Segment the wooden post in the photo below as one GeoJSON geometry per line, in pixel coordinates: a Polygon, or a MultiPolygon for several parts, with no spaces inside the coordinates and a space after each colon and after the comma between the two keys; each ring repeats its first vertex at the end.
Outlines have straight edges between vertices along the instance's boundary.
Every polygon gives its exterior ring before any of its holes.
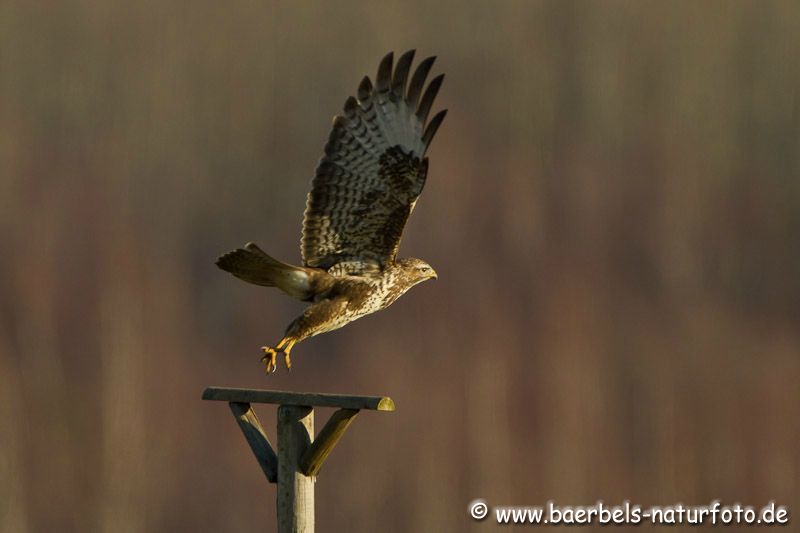
{"type": "Polygon", "coordinates": [[[278,533],[312,533],[314,529],[314,481],[312,477],[304,475],[300,470],[299,461],[309,446],[313,437],[313,410],[309,407],[301,406],[281,405],[278,409],[277,433],[278,437],[278,476],[277,499],[278,533]]]}
{"type": "Polygon", "coordinates": [[[228,401],[233,414],[260,466],[269,481],[278,485],[277,498],[278,533],[314,533],[314,480],[322,465],[360,410],[394,411],[395,407],[391,398],[385,397],[343,395],[213,387],[208,387],[203,394],[203,400],[228,401]],[[278,404],[277,441],[279,451],[276,455],[250,403],[278,404]],[[315,439],[313,426],[314,406],[338,407],[315,439]]]}

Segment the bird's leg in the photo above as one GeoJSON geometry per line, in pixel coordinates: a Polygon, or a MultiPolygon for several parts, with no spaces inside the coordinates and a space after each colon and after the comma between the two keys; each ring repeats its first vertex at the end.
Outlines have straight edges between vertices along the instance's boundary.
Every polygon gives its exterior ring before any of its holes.
{"type": "Polygon", "coordinates": [[[293,338],[289,338],[284,346],[282,350],[284,354],[285,364],[288,371],[291,371],[291,364],[290,353],[292,348],[296,344],[297,340],[293,338]]]}

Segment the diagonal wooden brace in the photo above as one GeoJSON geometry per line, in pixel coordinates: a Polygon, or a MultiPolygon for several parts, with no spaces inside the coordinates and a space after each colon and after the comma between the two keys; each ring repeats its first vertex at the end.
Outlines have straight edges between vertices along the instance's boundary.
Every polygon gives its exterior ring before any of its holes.
{"type": "Polygon", "coordinates": [[[321,468],[324,462],[343,435],[346,430],[360,411],[357,409],[345,409],[340,409],[333,413],[328,421],[323,428],[304,453],[300,460],[299,466],[304,475],[309,476],[316,476],[321,468]]]}
{"type": "Polygon", "coordinates": [[[278,458],[273,448],[254,411],[249,403],[231,401],[229,404],[231,410],[236,420],[268,481],[276,484],[278,476],[278,458]]]}

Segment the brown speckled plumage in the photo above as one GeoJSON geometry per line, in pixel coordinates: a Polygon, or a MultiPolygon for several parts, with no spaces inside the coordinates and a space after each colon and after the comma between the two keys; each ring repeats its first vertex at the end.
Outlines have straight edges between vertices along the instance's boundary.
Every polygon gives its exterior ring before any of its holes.
{"type": "Polygon", "coordinates": [[[334,117],[333,128],[312,182],[306,205],[301,242],[302,266],[292,266],[273,259],[252,243],[220,257],[217,262],[219,267],[248,282],[266,286],[275,286],[292,296],[312,303],[287,329],[283,339],[274,347],[263,347],[268,372],[274,371],[276,353],[284,353],[289,368],[289,353],[293,345],[306,338],[338,328],[363,316],[385,308],[415,284],[437,276],[432,268],[420,259],[396,259],[405,224],[424,186],[428,167],[426,151],[446,113],[441,111],[428,121],[429,112],[443,80],[443,75],[436,76],[425,89],[425,81],[435,58],[420,62],[409,83],[408,79],[414,50],[402,54],[393,70],[393,54],[389,53],[380,63],[374,86],[368,76],[363,79],[355,96],[346,100],[343,113],[334,117]]]}

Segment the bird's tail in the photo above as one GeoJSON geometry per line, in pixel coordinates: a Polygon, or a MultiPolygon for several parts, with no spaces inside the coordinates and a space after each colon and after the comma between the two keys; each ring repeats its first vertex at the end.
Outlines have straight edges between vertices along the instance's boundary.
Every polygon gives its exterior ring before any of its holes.
{"type": "Polygon", "coordinates": [[[306,268],[286,264],[271,257],[253,243],[247,243],[243,249],[238,249],[227,253],[217,258],[216,265],[220,268],[247,282],[263,286],[274,286],[291,296],[301,300],[306,300],[312,296],[311,277],[311,272],[306,268]]]}

